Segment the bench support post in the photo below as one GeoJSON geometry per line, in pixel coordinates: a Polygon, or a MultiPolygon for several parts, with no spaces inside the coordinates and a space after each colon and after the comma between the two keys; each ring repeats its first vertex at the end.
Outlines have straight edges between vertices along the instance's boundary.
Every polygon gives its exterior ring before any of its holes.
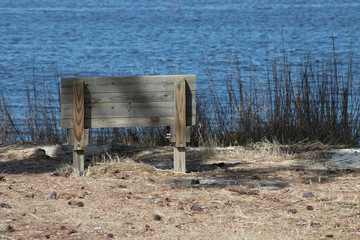
{"type": "Polygon", "coordinates": [[[186,137],[186,83],[184,78],[176,79],[174,84],[175,86],[175,135],[174,158],[174,172],[186,173],[186,156],[185,158],[186,137]]]}
{"type": "Polygon", "coordinates": [[[84,119],[84,83],[79,80],[73,80],[73,119],[74,123],[73,132],[73,143],[74,147],[73,154],[73,166],[75,171],[81,176],[84,172],[84,150],[85,142],[84,119]]]}

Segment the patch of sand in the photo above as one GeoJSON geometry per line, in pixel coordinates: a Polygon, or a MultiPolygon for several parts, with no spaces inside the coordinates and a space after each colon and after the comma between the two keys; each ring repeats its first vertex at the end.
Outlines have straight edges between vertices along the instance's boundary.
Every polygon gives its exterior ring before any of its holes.
{"type": "Polygon", "coordinates": [[[329,161],[329,165],[332,166],[341,167],[360,168],[360,148],[353,148],[349,149],[334,149],[330,151],[333,155],[329,161]]]}

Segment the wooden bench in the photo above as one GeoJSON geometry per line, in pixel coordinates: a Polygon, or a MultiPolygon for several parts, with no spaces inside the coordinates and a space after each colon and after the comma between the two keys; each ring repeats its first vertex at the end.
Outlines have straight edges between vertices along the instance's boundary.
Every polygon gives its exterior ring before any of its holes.
{"type": "Polygon", "coordinates": [[[162,75],[160,76],[111,77],[61,78],[61,127],[72,130],[74,150],[73,153],[73,165],[75,170],[81,175],[84,171],[84,147],[88,142],[87,129],[94,128],[169,126],[172,133],[171,141],[174,142],[174,172],[186,172],[185,159],[185,151],[186,143],[190,141],[190,126],[194,125],[196,121],[196,75],[162,75]]]}

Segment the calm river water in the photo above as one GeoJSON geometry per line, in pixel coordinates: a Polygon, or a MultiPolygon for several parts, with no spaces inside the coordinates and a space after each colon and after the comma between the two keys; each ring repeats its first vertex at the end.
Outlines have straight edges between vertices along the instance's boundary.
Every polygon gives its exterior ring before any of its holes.
{"type": "Polygon", "coordinates": [[[90,76],[94,75],[111,76],[160,74],[197,74],[199,87],[205,89],[206,76],[205,57],[214,79],[224,78],[232,52],[237,52],[244,75],[250,67],[260,72],[266,69],[267,59],[271,58],[274,50],[279,51],[284,43],[285,48],[294,59],[301,58],[310,52],[315,60],[327,58],[332,48],[332,36],[334,37],[337,51],[345,62],[349,52],[353,50],[355,63],[360,63],[360,0],[318,0],[314,1],[300,0],[169,0],[122,0],[85,0],[81,1],[65,0],[0,0],[0,86],[8,102],[16,106],[26,105],[26,96],[24,92],[24,79],[34,79],[40,83],[46,78],[51,87],[58,80],[58,76],[90,76]]]}

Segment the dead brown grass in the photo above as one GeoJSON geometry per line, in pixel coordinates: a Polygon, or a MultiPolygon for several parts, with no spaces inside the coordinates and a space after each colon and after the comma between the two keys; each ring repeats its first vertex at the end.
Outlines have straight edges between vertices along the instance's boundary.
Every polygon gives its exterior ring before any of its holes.
{"type": "Polygon", "coordinates": [[[360,183],[359,170],[327,168],[322,165],[326,160],[326,148],[315,148],[302,151],[262,143],[248,148],[244,147],[201,149],[188,149],[188,174],[176,174],[172,172],[172,148],[135,148],[115,145],[107,155],[89,158],[86,176],[78,177],[68,172],[71,159],[69,155],[49,157],[35,147],[11,146],[1,148],[0,175],[0,238],[9,239],[333,239],[358,239],[360,235],[360,201],[359,197],[360,183]]]}

